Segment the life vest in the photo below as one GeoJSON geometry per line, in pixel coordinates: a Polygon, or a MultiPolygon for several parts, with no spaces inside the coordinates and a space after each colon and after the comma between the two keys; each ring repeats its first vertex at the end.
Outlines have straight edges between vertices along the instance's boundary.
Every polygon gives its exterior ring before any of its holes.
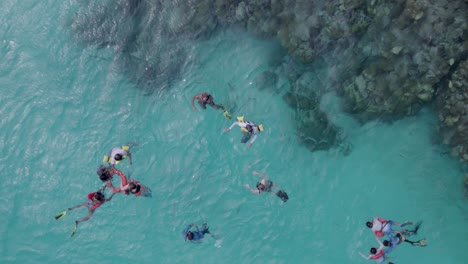
{"type": "Polygon", "coordinates": [[[369,259],[378,259],[384,256],[385,253],[383,249],[381,250],[376,254],[369,259]]]}
{"type": "Polygon", "coordinates": [[[90,192],[87,196],[88,200],[87,203],[89,203],[93,206],[89,206],[87,207],[91,210],[95,210],[96,209],[104,203],[99,201],[95,204],[94,205],[93,199],[95,195],[95,192],[91,193],[90,192]]]}
{"type": "Polygon", "coordinates": [[[241,130],[247,133],[253,133],[254,128],[257,127],[255,123],[248,121],[245,122],[246,126],[247,127],[241,127],[241,130]]]}
{"type": "MultiPolygon", "coordinates": [[[[103,160],[104,163],[110,163],[111,160],[112,150],[111,150],[108,155],[104,155],[103,160]]],[[[121,146],[121,149],[126,152],[128,152],[130,147],[128,146],[121,146]]],[[[126,155],[122,155],[122,160],[126,158],[127,157],[126,155]]],[[[119,164],[121,162],[116,160],[115,159],[115,164],[119,164]]],[[[112,158],[114,158],[113,156],[112,158]]]]}
{"type": "Polygon", "coordinates": [[[261,132],[264,130],[263,124],[261,124],[257,126],[254,122],[248,121],[244,121],[244,116],[238,116],[237,118],[238,122],[245,123],[246,125],[246,127],[241,127],[241,130],[244,132],[249,133],[253,133],[253,129],[256,128],[257,128],[258,131],[261,132]]]}
{"type": "Polygon", "coordinates": [[[374,232],[377,237],[383,237],[384,235],[384,233],[382,231],[388,223],[388,220],[387,220],[380,218],[376,217],[378,218],[374,219],[381,223],[382,228],[381,226],[380,230],[377,230],[374,232]]]}

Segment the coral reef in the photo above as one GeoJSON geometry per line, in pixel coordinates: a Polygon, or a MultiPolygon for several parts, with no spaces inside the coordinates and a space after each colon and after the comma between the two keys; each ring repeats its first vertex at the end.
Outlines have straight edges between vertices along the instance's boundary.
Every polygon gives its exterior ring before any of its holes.
{"type": "MultiPolygon", "coordinates": [[[[439,131],[443,142],[452,148],[453,154],[463,160],[468,162],[468,138],[466,106],[466,65],[468,45],[467,0],[461,0],[331,0],[327,1],[307,0],[265,0],[251,1],[229,0],[157,1],[106,0],[93,2],[85,1],[87,6],[78,10],[71,25],[75,38],[81,42],[101,48],[113,48],[122,68],[130,78],[141,86],[150,89],[169,87],[171,82],[189,61],[190,40],[210,36],[215,30],[231,26],[242,27],[263,37],[274,37],[295,61],[304,66],[323,64],[330,72],[321,82],[321,90],[336,91],[341,97],[346,110],[363,122],[377,118],[389,120],[415,114],[424,106],[434,105],[440,119],[439,131]]],[[[274,88],[278,92],[278,79],[288,79],[290,90],[283,98],[298,112],[298,134],[311,150],[324,149],[338,144],[337,129],[318,111],[316,98],[321,96],[321,91],[317,91],[316,86],[302,86],[297,82],[312,68],[294,65],[288,60],[256,77],[258,89],[274,88]],[[328,143],[318,143],[320,137],[328,143]],[[329,131],[321,133],[316,130],[329,131]]]]}
{"type": "Polygon", "coordinates": [[[451,76],[444,83],[440,89],[441,91],[436,101],[436,107],[440,121],[438,129],[442,138],[442,142],[450,147],[452,155],[468,163],[468,79],[468,60],[464,60],[458,64],[458,66],[451,76]]]}
{"type": "Polygon", "coordinates": [[[468,199],[468,174],[465,174],[463,181],[463,186],[465,198],[468,199]]]}
{"type": "MultiPolygon", "coordinates": [[[[303,143],[309,151],[327,150],[331,148],[338,147],[343,141],[342,130],[331,123],[328,119],[325,113],[320,110],[317,96],[310,97],[302,96],[296,93],[287,92],[283,97],[290,107],[294,108],[296,113],[296,120],[297,136],[301,143],[303,143]]],[[[313,93],[309,93],[309,96],[313,93]]]]}

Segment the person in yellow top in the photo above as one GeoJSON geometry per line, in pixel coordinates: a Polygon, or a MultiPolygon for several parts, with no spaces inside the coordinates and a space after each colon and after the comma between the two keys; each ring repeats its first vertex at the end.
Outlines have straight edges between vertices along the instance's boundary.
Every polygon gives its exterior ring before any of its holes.
{"type": "Polygon", "coordinates": [[[241,143],[245,143],[249,142],[248,145],[249,148],[253,144],[257,137],[258,133],[263,131],[264,129],[263,125],[261,124],[258,125],[251,121],[244,121],[244,116],[240,116],[236,118],[239,121],[234,122],[229,128],[225,128],[223,132],[228,132],[236,125],[240,127],[243,134],[243,136],[241,139],[241,143]]]}

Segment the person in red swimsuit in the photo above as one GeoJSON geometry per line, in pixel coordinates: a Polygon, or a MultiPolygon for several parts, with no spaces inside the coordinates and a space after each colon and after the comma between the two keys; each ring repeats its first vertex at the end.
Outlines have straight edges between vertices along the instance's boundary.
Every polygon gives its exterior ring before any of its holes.
{"type": "Polygon", "coordinates": [[[72,236],[76,233],[77,229],[79,223],[89,220],[92,216],[95,210],[99,207],[106,202],[110,201],[116,192],[113,192],[111,196],[110,197],[106,199],[103,193],[102,192],[105,188],[105,186],[104,186],[96,192],[93,192],[88,194],[86,202],[82,204],[71,207],[66,210],[67,212],[76,209],[83,207],[87,207],[88,209],[88,215],[79,220],[75,221],[75,226],[73,231],[70,236],[72,236]]]}

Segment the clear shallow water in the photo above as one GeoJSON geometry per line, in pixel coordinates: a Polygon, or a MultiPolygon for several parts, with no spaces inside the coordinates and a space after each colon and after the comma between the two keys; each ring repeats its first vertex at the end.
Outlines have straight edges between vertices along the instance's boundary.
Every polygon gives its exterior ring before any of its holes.
{"type": "Polygon", "coordinates": [[[1,29],[0,96],[1,129],[0,134],[0,165],[3,175],[0,209],[0,263],[87,263],[93,261],[108,263],[128,263],[138,257],[142,263],[181,263],[188,260],[197,263],[253,263],[261,261],[272,263],[367,263],[356,252],[367,252],[374,243],[371,233],[364,226],[365,221],[377,215],[396,220],[424,220],[419,236],[427,238],[429,247],[415,248],[402,244],[392,255],[392,261],[399,263],[464,263],[468,255],[467,205],[462,196],[461,185],[464,167],[443,154],[444,150],[431,144],[431,134],[437,121],[428,108],[416,116],[390,124],[374,122],[361,126],[340,111],[339,100],[331,93],[322,98],[322,108],[344,131],[354,148],[348,157],[334,150],[312,154],[296,142],[292,120],[294,113],[275,92],[256,90],[255,77],[268,66],[272,58],[284,55],[275,43],[260,40],[239,31],[220,33],[210,39],[194,43],[181,76],[170,89],[149,95],[127,80],[109,49],[84,48],[71,39],[67,21],[76,6],[75,2],[52,1],[45,3],[3,1],[0,7],[1,29]],[[83,202],[87,194],[101,185],[94,171],[105,153],[112,147],[129,141],[140,142],[133,152],[135,162],[131,168],[125,161],[120,168],[153,189],[153,199],[118,196],[97,210],[92,219],[81,224],[75,238],[69,238],[74,220],[86,215],[86,210],[72,211],[60,222],[52,217],[65,208],[83,202]],[[264,123],[266,128],[250,150],[240,143],[240,132],[236,129],[225,135],[221,130],[231,124],[220,113],[212,110],[191,112],[190,97],[202,91],[212,91],[216,101],[236,109],[233,114],[245,114],[247,118],[264,123]],[[251,170],[262,171],[289,194],[290,200],[284,204],[273,195],[254,196],[245,189],[244,184],[254,185],[256,181],[251,170]],[[200,245],[185,243],[180,234],[186,224],[208,222],[216,238],[207,237],[200,245]]]}

